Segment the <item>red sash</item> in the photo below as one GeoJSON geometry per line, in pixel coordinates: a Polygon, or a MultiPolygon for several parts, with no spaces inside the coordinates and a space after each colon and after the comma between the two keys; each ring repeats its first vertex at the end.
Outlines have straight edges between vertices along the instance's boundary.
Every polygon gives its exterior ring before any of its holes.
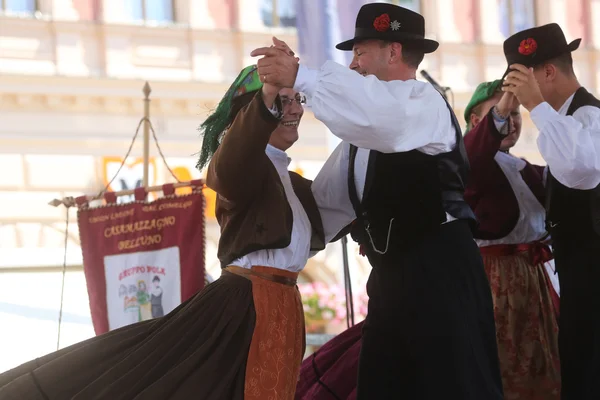
{"type": "Polygon", "coordinates": [[[545,242],[536,241],[534,242],[523,244],[505,244],[493,245],[480,248],[480,251],[483,256],[506,256],[515,255],[524,252],[529,252],[529,261],[533,266],[547,262],[553,259],[552,253],[547,243],[545,242]]]}

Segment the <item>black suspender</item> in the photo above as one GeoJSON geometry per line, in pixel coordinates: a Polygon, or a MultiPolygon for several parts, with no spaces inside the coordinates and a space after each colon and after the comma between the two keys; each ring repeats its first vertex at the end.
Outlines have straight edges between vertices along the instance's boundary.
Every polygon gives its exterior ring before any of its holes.
{"type": "Polygon", "coordinates": [[[362,216],[363,212],[362,203],[358,196],[357,190],[355,182],[355,162],[358,149],[355,145],[350,144],[349,154],[348,177],[348,183],[349,197],[358,219],[362,216]]]}

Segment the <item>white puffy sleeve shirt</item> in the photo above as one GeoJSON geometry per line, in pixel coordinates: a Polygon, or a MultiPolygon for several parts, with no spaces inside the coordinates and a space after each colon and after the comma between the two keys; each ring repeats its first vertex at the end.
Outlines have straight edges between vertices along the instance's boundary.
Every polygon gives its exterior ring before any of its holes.
{"type": "Polygon", "coordinates": [[[447,104],[439,93],[430,84],[413,79],[405,81],[381,81],[374,76],[363,76],[352,70],[329,60],[318,70],[312,70],[300,65],[294,89],[302,92],[307,96],[315,117],[324,123],[334,135],[343,140],[330,156],[313,182],[312,189],[323,220],[326,242],[330,241],[337,233],[356,218],[348,194],[348,171],[349,143],[358,147],[355,168],[355,183],[361,196],[364,185],[369,149],[385,153],[395,153],[416,150],[432,155],[451,151],[456,144],[455,131],[447,104]]]}
{"type": "Polygon", "coordinates": [[[572,116],[565,115],[573,99],[573,94],[557,112],[546,102],[540,104],[533,109],[530,114],[533,121],[539,131],[537,142],[540,153],[548,165],[553,176],[562,184],[573,189],[586,190],[592,189],[600,184],[600,109],[592,106],[583,106],[576,110],[572,116]]]}

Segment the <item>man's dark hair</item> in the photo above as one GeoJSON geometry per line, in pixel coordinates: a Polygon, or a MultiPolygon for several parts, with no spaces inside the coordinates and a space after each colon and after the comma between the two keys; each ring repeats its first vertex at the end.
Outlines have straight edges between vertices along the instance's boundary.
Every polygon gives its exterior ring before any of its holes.
{"type": "MultiPolygon", "coordinates": [[[[402,46],[401,54],[403,62],[412,67],[417,69],[424,58],[424,52],[416,46],[408,43],[400,43],[402,46]]],[[[391,41],[382,41],[381,46],[382,48],[394,42],[391,41]]]]}
{"type": "Polygon", "coordinates": [[[403,44],[402,47],[402,57],[405,63],[410,66],[416,68],[420,65],[424,58],[424,53],[422,50],[403,44]]]}
{"type": "Polygon", "coordinates": [[[564,74],[568,76],[573,76],[575,75],[573,67],[573,61],[571,53],[567,52],[559,56],[547,61],[537,67],[541,67],[544,65],[549,64],[553,65],[564,74]]]}

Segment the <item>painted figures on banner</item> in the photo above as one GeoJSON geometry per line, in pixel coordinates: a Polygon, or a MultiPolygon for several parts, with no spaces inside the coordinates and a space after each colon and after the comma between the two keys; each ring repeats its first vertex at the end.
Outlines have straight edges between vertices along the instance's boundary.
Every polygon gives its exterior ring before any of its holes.
{"type": "Polygon", "coordinates": [[[107,291],[107,307],[110,330],[129,324],[163,316],[181,303],[179,250],[178,246],[160,250],[112,255],[104,257],[107,291]]]}
{"type": "MultiPolygon", "coordinates": [[[[123,283],[119,285],[119,298],[122,299],[124,312],[138,313],[138,321],[141,321],[164,316],[164,309],[162,303],[163,290],[160,286],[160,278],[156,274],[152,280],[152,288],[148,290],[146,281],[143,279],[137,280],[137,285],[131,284],[128,286],[123,283]]],[[[131,268],[131,270],[140,271],[159,269],[158,267],[144,266],[131,268]]],[[[161,272],[164,274],[164,268],[160,268],[161,272]]],[[[118,278],[123,280],[123,275],[118,278]]]]}

